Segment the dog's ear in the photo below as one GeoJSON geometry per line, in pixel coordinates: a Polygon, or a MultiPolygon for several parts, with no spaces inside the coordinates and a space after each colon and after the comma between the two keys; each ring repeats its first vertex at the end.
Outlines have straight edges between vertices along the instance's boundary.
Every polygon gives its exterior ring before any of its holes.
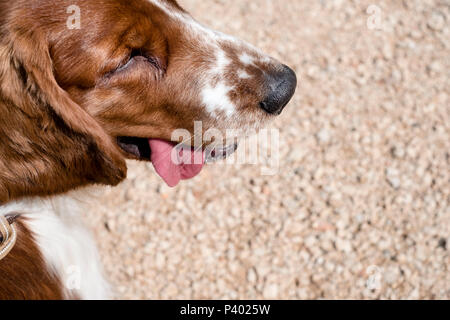
{"type": "MultiPolygon", "coordinates": [[[[37,30],[19,30],[13,33],[9,32],[0,42],[0,114],[0,175],[0,203],[23,196],[48,195],[64,192],[83,185],[94,183],[116,185],[126,177],[126,167],[125,160],[114,141],[103,129],[99,123],[76,103],[70,97],[58,84],[53,73],[53,66],[48,42],[45,36],[37,30]]],[[[5,30],[1,30],[0,35],[5,35],[5,30]]]]}

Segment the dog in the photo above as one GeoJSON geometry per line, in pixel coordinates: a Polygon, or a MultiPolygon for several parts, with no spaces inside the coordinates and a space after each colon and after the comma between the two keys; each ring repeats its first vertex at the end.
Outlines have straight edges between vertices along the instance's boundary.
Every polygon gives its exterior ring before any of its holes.
{"type": "MultiPolygon", "coordinates": [[[[293,70],[248,44],[233,37],[208,29],[196,21],[174,0],[107,0],[97,1],[33,0],[0,0],[0,215],[2,224],[0,262],[0,299],[111,299],[111,290],[102,273],[94,241],[80,220],[78,200],[72,193],[89,186],[102,185],[115,186],[126,178],[127,171],[126,160],[151,161],[158,175],[170,186],[197,175],[208,157],[206,144],[196,145],[191,141],[176,141],[171,134],[180,128],[193,134],[195,121],[201,121],[204,130],[214,128],[223,132],[229,128],[260,129],[281,113],[292,97],[297,85],[297,78],[293,70]],[[77,288],[69,289],[66,282],[67,269],[76,265],[84,277],[77,288]],[[195,163],[174,163],[170,155],[181,142],[185,159],[198,155],[202,161],[195,163]]],[[[238,145],[224,143],[223,147],[215,146],[212,153],[223,154],[235,150],[238,145]]]]}

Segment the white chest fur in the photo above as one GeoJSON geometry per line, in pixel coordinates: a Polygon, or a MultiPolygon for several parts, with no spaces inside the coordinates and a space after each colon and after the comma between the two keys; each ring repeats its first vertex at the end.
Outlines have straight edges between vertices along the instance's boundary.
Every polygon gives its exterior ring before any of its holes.
{"type": "Polygon", "coordinates": [[[83,208],[80,202],[80,192],[46,199],[37,198],[28,199],[0,206],[0,215],[4,215],[10,212],[21,212],[27,219],[26,224],[35,236],[38,246],[50,270],[58,275],[61,280],[67,297],[75,295],[83,299],[105,299],[110,298],[110,288],[103,276],[99,257],[95,243],[89,232],[82,224],[80,213],[83,208]]]}

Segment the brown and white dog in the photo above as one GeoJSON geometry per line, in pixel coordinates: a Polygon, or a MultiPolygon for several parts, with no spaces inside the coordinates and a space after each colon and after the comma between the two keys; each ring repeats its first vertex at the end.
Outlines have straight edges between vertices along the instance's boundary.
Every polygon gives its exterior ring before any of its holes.
{"type": "Polygon", "coordinates": [[[95,245],[80,222],[77,201],[66,193],[90,185],[116,185],[126,178],[126,159],[153,161],[156,171],[170,185],[176,185],[180,179],[192,177],[200,171],[202,165],[178,167],[170,164],[166,156],[177,141],[172,141],[171,132],[181,128],[193,133],[195,121],[201,121],[204,129],[215,128],[223,131],[230,128],[259,129],[281,112],[291,98],[296,88],[296,76],[292,70],[240,40],[208,29],[197,22],[173,0],[13,0],[0,0],[0,216],[19,213],[14,225],[17,232],[17,243],[0,263],[0,299],[100,299],[110,297],[109,287],[103,277],[95,245]],[[65,284],[66,271],[72,266],[79,267],[83,276],[79,288],[70,291],[65,284]]]}

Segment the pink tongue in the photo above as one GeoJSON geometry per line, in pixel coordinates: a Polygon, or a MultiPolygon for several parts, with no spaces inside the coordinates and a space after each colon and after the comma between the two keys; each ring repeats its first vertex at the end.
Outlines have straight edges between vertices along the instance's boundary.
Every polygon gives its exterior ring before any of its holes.
{"type": "Polygon", "coordinates": [[[175,146],[174,144],[166,141],[155,139],[149,139],[149,143],[151,150],[151,160],[156,171],[169,186],[174,187],[182,180],[193,178],[201,172],[204,161],[204,153],[201,151],[195,151],[191,149],[174,150],[175,146]]]}

